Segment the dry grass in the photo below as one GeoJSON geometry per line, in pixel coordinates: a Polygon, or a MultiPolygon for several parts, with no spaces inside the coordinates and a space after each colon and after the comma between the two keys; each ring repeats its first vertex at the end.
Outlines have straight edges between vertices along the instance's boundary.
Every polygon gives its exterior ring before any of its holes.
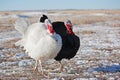
{"type": "Polygon", "coordinates": [[[0,15],[6,15],[19,14],[25,12],[23,11],[2,11],[1,13],[0,11],[0,15]]]}
{"type": "Polygon", "coordinates": [[[65,20],[70,19],[72,21],[73,25],[79,25],[86,24],[90,24],[98,22],[102,22],[106,21],[107,18],[102,17],[98,16],[89,16],[85,17],[87,16],[83,17],[76,17],[78,18],[74,17],[76,18],[72,17],[67,16],[69,17],[61,17],[57,16],[59,17],[50,16],[50,19],[53,21],[67,21],[65,20]]]}
{"type": "MultiPolygon", "coordinates": [[[[120,10],[64,10],[59,12],[63,13],[61,14],[70,14],[68,13],[77,15],[82,14],[90,14],[99,13],[112,14],[117,14],[115,13],[120,14],[120,10]]],[[[54,13],[59,11],[54,11],[55,12],[51,11],[48,13],[54,13]]]]}
{"type": "Polygon", "coordinates": [[[84,31],[83,31],[80,33],[84,35],[85,34],[93,34],[97,32],[92,31],[88,30],[90,31],[86,30],[84,31]]]}
{"type": "MultiPolygon", "coordinates": [[[[78,15],[82,17],[77,17],[71,16],[73,17],[69,16],[65,16],[61,17],[62,16],[53,17],[55,16],[50,16],[50,20],[51,19],[54,21],[59,21],[57,20],[61,21],[65,21],[66,19],[70,19],[74,25],[90,24],[91,24],[99,22],[111,21],[114,20],[115,21],[116,20],[120,20],[120,16],[113,16],[111,15],[120,14],[120,10],[68,10],[64,11],[58,11],[52,12],[54,11],[48,13],[59,13],[60,12],[62,14],[69,14],[78,15]],[[99,16],[91,15],[93,14],[100,14],[98,13],[103,14],[107,14],[112,16],[103,16],[105,15],[101,16],[103,15],[99,16]]],[[[113,24],[111,25],[109,23],[109,26],[118,26],[120,25],[119,23],[114,25],[113,24]]]]}
{"type": "MultiPolygon", "coordinates": [[[[115,21],[116,20],[120,21],[120,16],[114,17],[116,16],[111,17],[113,16],[109,17],[101,16],[91,16],[77,17],[78,18],[74,17],[58,17],[50,16],[50,19],[53,21],[67,21],[65,20],[70,19],[72,21],[73,25],[77,25],[90,24],[101,22],[111,21],[115,21]]],[[[118,24],[106,24],[109,26],[116,26],[114,27],[119,26],[120,26],[120,23],[116,23],[118,24]]]]}
{"type": "MultiPolygon", "coordinates": [[[[76,14],[74,15],[81,14],[88,14],[99,13],[112,14],[117,14],[115,13],[120,14],[120,10],[51,10],[47,12],[50,13],[57,13],[55,12],[59,13],[59,12],[63,14],[70,14],[68,13],[72,14],[76,14]]],[[[27,11],[2,11],[1,13],[0,11],[0,15],[4,15],[15,14],[19,14],[27,11]]],[[[29,12],[31,12],[30,10],[29,12]]],[[[34,12],[34,11],[33,10],[33,12],[34,12]]]]}
{"type": "Polygon", "coordinates": [[[16,39],[14,39],[7,41],[4,42],[4,45],[2,45],[1,44],[0,49],[5,48],[14,48],[16,46],[13,44],[19,40],[17,37],[16,39]]]}
{"type": "MultiPolygon", "coordinates": [[[[120,16],[112,16],[113,15],[118,14],[118,15],[120,14],[120,10],[63,10],[59,11],[59,10],[57,11],[48,11],[48,15],[49,14],[53,13],[52,14],[56,13],[67,14],[78,15],[78,17],[71,16],[73,17],[69,16],[49,16],[49,18],[53,21],[65,21],[66,19],[70,19],[74,25],[80,25],[87,24],[91,24],[99,22],[111,21],[115,20],[113,21],[118,20],[120,21],[120,16]],[[103,16],[105,15],[101,16],[103,15],[99,16],[91,15],[93,14],[100,14],[98,13],[102,14],[106,14],[111,15],[111,16],[103,16]]],[[[14,11],[12,12],[0,12],[0,15],[6,15],[17,14],[24,13],[21,11],[14,11]]],[[[40,16],[34,16],[29,18],[32,23],[38,21],[39,17],[40,16]]],[[[15,19],[11,19],[7,20],[7,22],[7,23],[11,24],[9,23],[14,23],[15,19]]],[[[117,27],[115,26],[120,26],[120,23],[116,23],[118,24],[106,24],[109,26],[113,26],[117,27]]],[[[1,25],[3,22],[1,24],[1,20],[0,23],[1,25]]]]}

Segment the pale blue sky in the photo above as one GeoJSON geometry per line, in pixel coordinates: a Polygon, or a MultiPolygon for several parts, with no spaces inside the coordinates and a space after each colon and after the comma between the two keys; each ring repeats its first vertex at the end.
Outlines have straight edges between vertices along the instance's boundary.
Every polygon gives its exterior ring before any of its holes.
{"type": "Polygon", "coordinates": [[[36,10],[51,9],[120,9],[120,0],[0,0],[0,11],[9,10],[36,10]]]}

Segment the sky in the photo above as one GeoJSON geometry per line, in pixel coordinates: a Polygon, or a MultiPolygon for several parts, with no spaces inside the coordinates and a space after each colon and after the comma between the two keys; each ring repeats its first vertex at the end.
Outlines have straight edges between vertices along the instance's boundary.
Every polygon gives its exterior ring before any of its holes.
{"type": "Polygon", "coordinates": [[[53,9],[120,9],[120,0],[0,0],[0,11],[16,10],[38,10],[53,9]]]}

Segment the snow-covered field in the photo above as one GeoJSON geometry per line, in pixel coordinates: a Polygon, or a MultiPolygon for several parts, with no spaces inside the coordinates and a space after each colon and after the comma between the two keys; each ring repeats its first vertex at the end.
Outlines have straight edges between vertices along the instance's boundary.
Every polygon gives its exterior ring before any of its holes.
{"type": "Polygon", "coordinates": [[[14,43],[21,38],[21,35],[14,29],[14,25],[13,25],[16,20],[22,17],[23,18],[28,18],[31,22],[31,23],[40,21],[39,20],[39,18],[43,13],[49,16],[50,19],[54,21],[59,20],[61,20],[70,19],[74,25],[73,27],[74,31],[79,37],[81,41],[81,45],[79,50],[76,56],[70,60],[63,60],[62,63],[64,66],[64,71],[61,73],[58,72],[58,69],[59,65],[57,61],[51,60],[41,63],[43,64],[44,72],[49,75],[49,79],[52,80],[120,80],[120,11],[116,11],[116,14],[114,11],[110,13],[110,12],[107,13],[103,11],[86,12],[82,11],[81,12],[77,11],[76,11],[75,15],[73,11],[63,12],[65,11],[53,11],[49,12],[45,11],[47,12],[1,12],[0,15],[0,80],[46,80],[46,78],[44,77],[39,73],[33,71],[32,69],[35,63],[35,60],[34,60],[28,56],[24,52],[21,48],[17,47],[14,46],[14,43]]]}

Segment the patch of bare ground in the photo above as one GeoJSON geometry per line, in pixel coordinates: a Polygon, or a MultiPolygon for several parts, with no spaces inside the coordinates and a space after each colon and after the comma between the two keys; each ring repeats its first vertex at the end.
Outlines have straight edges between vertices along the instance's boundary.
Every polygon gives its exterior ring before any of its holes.
{"type": "MultiPolygon", "coordinates": [[[[74,17],[70,18],[72,17],[56,17],[52,18],[52,17],[50,18],[54,21],[60,20],[58,21],[65,21],[66,19],[70,19],[74,25],[79,25],[77,24],[81,25],[88,24],[92,24],[96,23],[103,22],[103,23],[107,21],[118,21],[116,20],[120,21],[120,17],[118,16],[114,17],[113,15],[113,17],[99,16],[85,16],[81,17],[76,17],[78,18],[74,17]]],[[[111,26],[115,26],[119,27],[120,25],[120,23],[117,23],[113,24],[115,23],[109,24],[111,23],[106,23],[103,25],[111,26]]]]}
{"type": "Polygon", "coordinates": [[[15,19],[5,19],[5,21],[1,19],[0,20],[0,32],[2,32],[14,30],[14,27],[15,19]]]}
{"type": "Polygon", "coordinates": [[[27,11],[0,11],[0,15],[4,15],[2,16],[6,15],[7,16],[8,15],[19,14],[27,11]]]}
{"type": "Polygon", "coordinates": [[[97,32],[86,30],[86,31],[82,31],[81,34],[85,35],[86,34],[93,34],[97,32]]]}
{"type": "Polygon", "coordinates": [[[87,14],[96,13],[100,13],[113,14],[117,14],[115,13],[120,14],[120,10],[59,10],[61,11],[57,10],[59,11],[55,10],[57,11],[48,11],[49,13],[53,13],[60,12],[62,14],[70,14],[68,13],[72,14],[76,14],[74,15],[81,14],[87,14]]]}
{"type": "Polygon", "coordinates": [[[7,41],[4,42],[4,45],[2,45],[1,44],[0,49],[7,48],[15,48],[15,44],[14,46],[15,42],[16,42],[20,39],[19,38],[15,38],[17,39],[14,39],[7,41]]]}
{"type": "MultiPolygon", "coordinates": [[[[116,20],[120,21],[120,15],[119,17],[120,10],[67,10],[65,11],[48,11],[48,13],[54,13],[52,14],[57,13],[61,12],[59,13],[64,14],[71,14],[73,15],[63,16],[65,15],[61,16],[63,15],[55,16],[49,16],[49,18],[53,21],[65,21],[66,19],[70,19],[74,25],[77,25],[90,24],[101,22],[112,21],[116,21],[116,20]],[[101,15],[92,15],[94,14],[103,14],[101,15]],[[114,16],[114,15],[118,15],[119,16],[114,16]],[[104,14],[106,15],[108,16],[104,16],[104,14]]],[[[20,11],[14,11],[12,12],[0,12],[1,15],[8,15],[17,14],[24,13],[20,11]]],[[[38,21],[40,16],[32,16],[29,18],[32,23],[38,21]]],[[[114,26],[120,26],[120,25],[119,23],[115,24],[109,24],[105,23],[109,26],[109,25],[114,26]]],[[[11,22],[12,24],[15,20],[13,19],[8,21],[10,22],[9,23],[11,22]]],[[[8,23],[7,21],[6,23],[8,23]]]]}
{"type": "MultiPolygon", "coordinates": [[[[120,15],[119,17],[120,11],[120,10],[68,10],[64,11],[55,11],[53,12],[52,10],[52,13],[59,13],[60,12],[62,14],[73,14],[69,16],[62,16],[64,17],[59,16],[55,17],[54,16],[50,16],[50,20],[51,19],[54,21],[59,21],[57,20],[61,21],[65,21],[66,19],[70,19],[73,23],[75,25],[91,24],[100,22],[111,21],[119,20],[120,22],[120,15]],[[118,15],[119,16],[114,16],[114,15],[118,15]],[[74,16],[77,15],[77,17],[74,16]],[[93,15],[94,14],[96,15],[93,15]]],[[[114,24],[110,26],[119,26],[119,22],[118,24],[114,24]]],[[[51,13],[50,11],[49,13],[51,13]]]]}

